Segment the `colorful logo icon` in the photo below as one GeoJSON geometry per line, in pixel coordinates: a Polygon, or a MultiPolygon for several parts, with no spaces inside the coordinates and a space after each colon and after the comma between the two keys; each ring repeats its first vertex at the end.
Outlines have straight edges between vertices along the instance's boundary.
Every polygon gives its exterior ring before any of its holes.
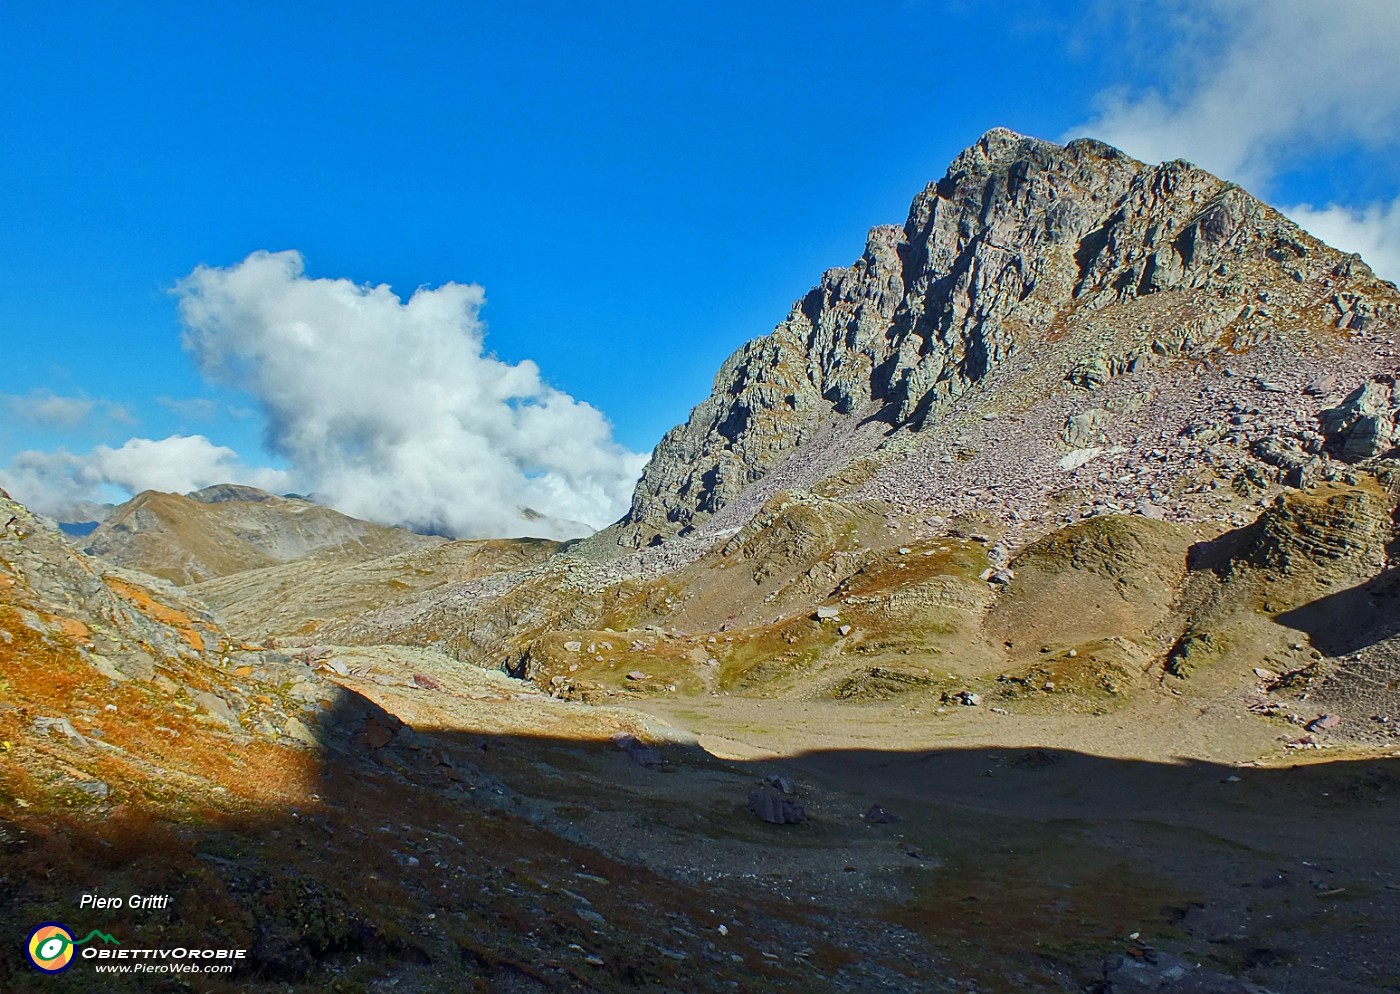
{"type": "Polygon", "coordinates": [[[68,927],[58,922],[45,922],[32,929],[27,942],[26,948],[32,967],[44,973],[57,975],[70,967],[75,956],[75,948],[97,937],[107,944],[121,945],[114,937],[95,929],[81,940],[74,940],[68,927]]]}
{"type": "Polygon", "coordinates": [[[39,925],[31,931],[27,944],[27,951],[31,964],[39,971],[49,974],[58,974],[68,969],[74,958],[74,942],[71,933],[64,924],[54,922],[47,922],[39,925]]]}

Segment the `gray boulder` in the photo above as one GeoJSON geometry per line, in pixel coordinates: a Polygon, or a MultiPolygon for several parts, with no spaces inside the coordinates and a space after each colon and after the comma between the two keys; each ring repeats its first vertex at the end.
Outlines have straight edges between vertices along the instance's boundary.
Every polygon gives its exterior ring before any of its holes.
{"type": "Polygon", "coordinates": [[[1400,390],[1396,376],[1377,376],[1348,395],[1338,407],[1322,412],[1319,419],[1328,444],[1345,461],[1356,462],[1386,454],[1400,444],[1400,390]]]}
{"type": "Polygon", "coordinates": [[[1068,416],[1061,434],[1062,441],[1075,449],[1093,446],[1102,439],[1104,430],[1112,422],[1112,414],[1104,408],[1091,408],[1080,413],[1068,416]]]}
{"type": "Polygon", "coordinates": [[[1271,994],[1266,989],[1252,983],[1207,969],[1170,954],[1148,949],[1110,956],[1104,963],[1104,994],[1141,994],[1145,992],[1160,992],[1164,994],[1271,994]]]}
{"type": "Polygon", "coordinates": [[[801,824],[808,819],[801,804],[794,799],[765,786],[751,792],[748,799],[748,810],[764,822],[776,825],[801,824]]]}

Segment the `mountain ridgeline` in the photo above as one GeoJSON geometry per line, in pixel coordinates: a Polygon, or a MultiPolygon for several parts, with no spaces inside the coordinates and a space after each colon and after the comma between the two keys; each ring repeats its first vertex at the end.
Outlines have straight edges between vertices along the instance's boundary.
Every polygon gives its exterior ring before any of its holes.
{"type": "Polygon", "coordinates": [[[1085,383],[1127,368],[1141,355],[1207,358],[1279,335],[1363,330],[1397,315],[1394,287],[1377,280],[1360,258],[1332,250],[1241,189],[1181,160],[1148,166],[1098,141],[1083,139],[1061,146],[994,128],[954,160],[944,177],[916,196],[905,225],[873,228],[863,256],[849,268],[829,270],[773,332],[742,347],[723,364],[711,395],[662,440],[636,489],[632,507],[612,534],[623,546],[642,546],[694,528],[819,437],[829,443],[831,424],[874,419],[888,428],[917,430],[950,415],[958,399],[1017,354],[1052,349],[1085,383]]]}
{"type": "Polygon", "coordinates": [[[182,585],[314,556],[351,562],[439,546],[447,540],[356,519],[325,506],[294,496],[279,496],[248,486],[226,484],[208,487],[185,495],[146,491],[114,509],[86,541],[85,551],[121,566],[131,567],[182,585]]]}

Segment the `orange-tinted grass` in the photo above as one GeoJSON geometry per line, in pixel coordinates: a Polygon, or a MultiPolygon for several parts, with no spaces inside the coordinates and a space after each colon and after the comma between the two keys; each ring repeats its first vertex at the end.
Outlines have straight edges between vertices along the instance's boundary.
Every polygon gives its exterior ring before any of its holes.
{"type": "Polygon", "coordinates": [[[148,616],[175,629],[186,642],[197,652],[205,652],[206,645],[202,634],[196,627],[196,622],[186,614],[154,599],[144,590],[113,576],[106,576],[104,581],[114,592],[148,616]]]}

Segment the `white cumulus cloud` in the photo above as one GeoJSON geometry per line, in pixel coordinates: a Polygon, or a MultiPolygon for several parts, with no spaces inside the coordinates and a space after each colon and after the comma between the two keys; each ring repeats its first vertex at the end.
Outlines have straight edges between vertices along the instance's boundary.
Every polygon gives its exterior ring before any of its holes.
{"type": "Polygon", "coordinates": [[[363,286],[344,279],[307,278],[299,252],[257,252],[229,268],[199,267],[175,286],[188,350],[206,376],[244,390],[254,398],[267,421],[267,445],[287,461],[298,487],[319,494],[333,506],[356,516],[470,536],[536,534],[573,535],[607,524],[622,513],[646,458],[617,444],[602,413],[545,383],[535,362],[506,363],[485,351],[481,287],[451,283],[401,299],[386,286],[363,286]],[[526,507],[548,518],[528,523],[521,515],[526,507]]]}
{"type": "MultiPolygon", "coordinates": [[[[1183,157],[1266,196],[1271,182],[1279,175],[1341,148],[1385,149],[1400,140],[1400,4],[1392,0],[1185,0],[1156,8],[1154,17],[1137,22],[1129,42],[1151,52],[1161,36],[1175,39],[1161,52],[1169,83],[1152,89],[1115,88],[1099,95],[1097,114],[1064,136],[1093,135],[1149,162],[1183,157]],[[1149,23],[1158,36],[1147,37],[1149,23]]],[[[1304,215],[1321,224],[1317,233],[1340,249],[1360,252],[1382,277],[1400,278],[1395,256],[1395,208],[1393,204],[1331,206],[1321,211],[1280,205],[1290,215],[1304,215]]]]}
{"type": "Polygon", "coordinates": [[[1285,212],[1307,230],[1329,244],[1361,255],[1373,268],[1378,275],[1393,281],[1400,280],[1400,198],[1387,204],[1373,204],[1359,210],[1334,204],[1319,209],[1307,204],[1285,208],[1285,212]]]}
{"type": "Polygon", "coordinates": [[[234,450],[214,444],[205,437],[173,435],[163,439],[132,438],[118,448],[102,445],[81,456],[61,448],[52,452],[26,451],[18,453],[0,473],[0,486],[35,510],[67,520],[81,520],[94,514],[92,508],[108,486],[133,494],[145,490],[184,493],[220,482],[238,482],[274,491],[284,489],[289,478],[280,470],[244,467],[234,450]]]}
{"type": "Polygon", "coordinates": [[[233,449],[213,443],[202,435],[187,436],[173,435],[163,439],[132,438],[117,449],[99,445],[89,459],[89,464],[104,482],[135,493],[147,489],[176,493],[185,493],[221,482],[237,482],[276,492],[288,485],[288,474],[280,470],[244,467],[233,449]]]}

